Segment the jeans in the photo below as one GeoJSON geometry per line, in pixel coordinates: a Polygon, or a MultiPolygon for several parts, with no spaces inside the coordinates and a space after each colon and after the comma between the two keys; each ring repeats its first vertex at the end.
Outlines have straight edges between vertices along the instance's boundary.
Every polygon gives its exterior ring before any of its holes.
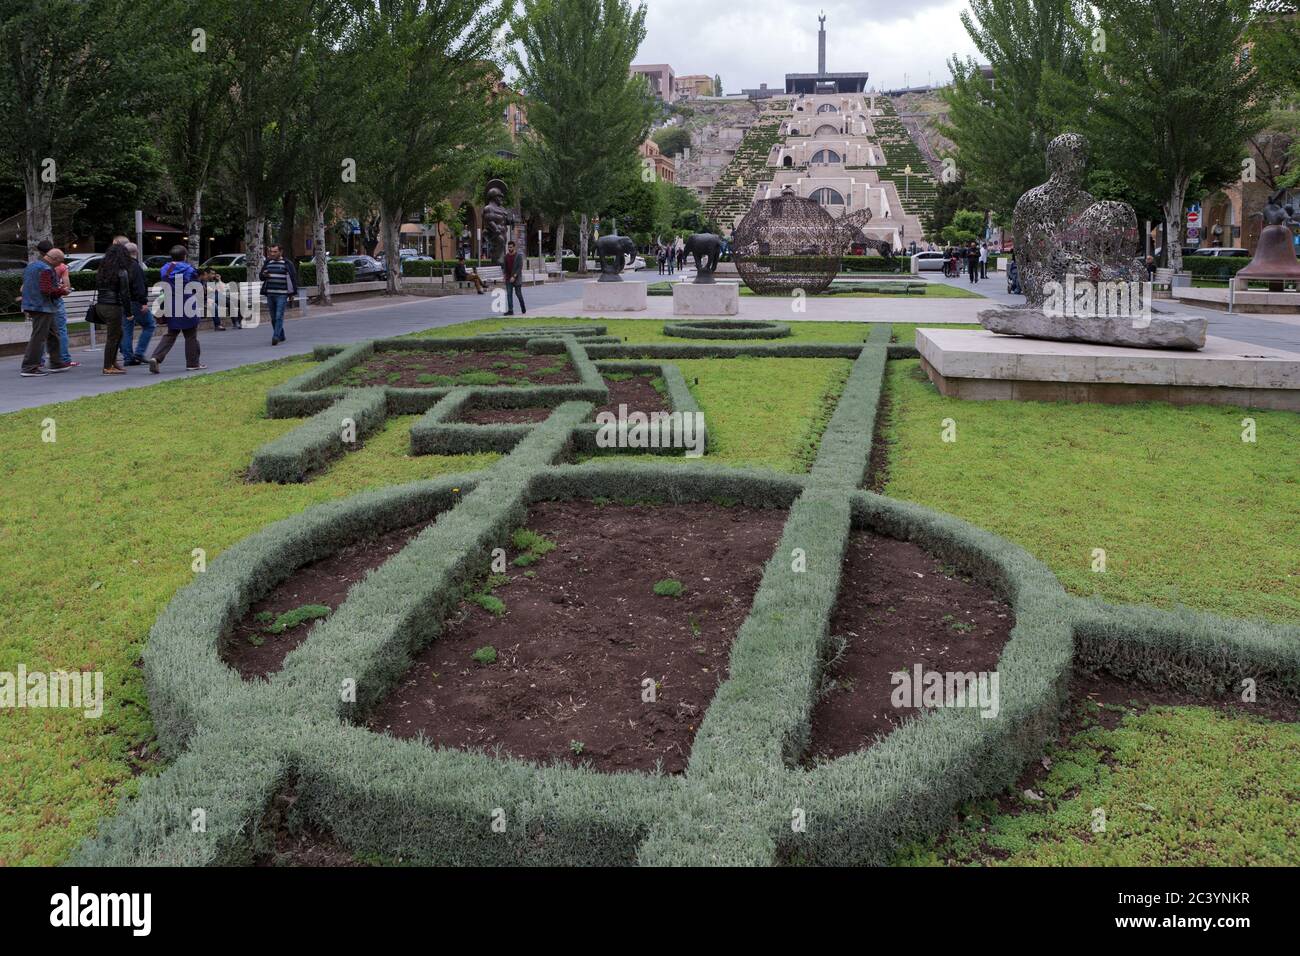
{"type": "Polygon", "coordinates": [[[526,314],[526,308],[522,292],[522,285],[517,285],[513,283],[507,283],[506,286],[508,307],[507,314],[512,314],[514,310],[514,297],[518,297],[519,304],[521,313],[526,314]]]}
{"type": "Polygon", "coordinates": [[[139,360],[143,361],[156,328],[156,320],[145,306],[132,302],[129,313],[125,314],[122,321],[123,328],[121,350],[124,361],[139,360]],[[135,327],[138,322],[140,329],[139,340],[135,340],[135,327]]]}
{"type": "Polygon", "coordinates": [[[284,341],[284,314],[287,306],[288,294],[268,294],[266,297],[271,319],[273,335],[273,342],[284,341]]]}
{"type": "Polygon", "coordinates": [[[58,337],[54,330],[55,312],[26,312],[26,317],[32,322],[32,333],[23,358],[21,367],[23,372],[34,372],[40,367],[43,353],[47,350],[52,357],[57,354],[60,346],[58,337]]]}
{"type": "Polygon", "coordinates": [[[103,368],[107,369],[117,366],[117,355],[120,348],[124,332],[124,316],[129,315],[129,309],[123,309],[121,317],[104,323],[106,339],[103,351],[103,368]]]}

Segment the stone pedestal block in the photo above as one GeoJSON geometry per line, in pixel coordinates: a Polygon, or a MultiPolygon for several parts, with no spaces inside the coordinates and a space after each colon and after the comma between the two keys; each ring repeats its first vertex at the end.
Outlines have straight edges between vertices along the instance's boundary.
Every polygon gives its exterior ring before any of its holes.
{"type": "Polygon", "coordinates": [[[601,313],[633,311],[644,311],[647,307],[647,283],[643,281],[624,281],[615,282],[590,282],[583,287],[583,309],[587,312],[601,313]]]}
{"type": "Polygon", "coordinates": [[[736,315],[739,311],[739,282],[716,282],[707,284],[685,283],[673,284],[673,310],[675,315],[714,316],[721,315],[736,315]]]}

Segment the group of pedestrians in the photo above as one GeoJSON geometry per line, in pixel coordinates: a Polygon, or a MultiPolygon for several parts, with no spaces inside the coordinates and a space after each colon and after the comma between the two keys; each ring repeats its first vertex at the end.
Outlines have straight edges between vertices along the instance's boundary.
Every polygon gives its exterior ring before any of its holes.
{"type": "Polygon", "coordinates": [[[987,267],[989,255],[988,244],[971,241],[965,245],[949,246],[945,251],[945,259],[943,273],[946,278],[958,278],[964,270],[972,284],[987,278],[987,267]]]}
{"type": "MultiPolygon", "coordinates": [[[[199,271],[188,260],[188,249],[176,244],[161,271],[163,294],[155,305],[136,242],[118,235],[102,257],[95,276],[95,299],[84,320],[105,329],[102,375],[122,375],[128,367],[145,366],[155,375],[177,339],[184,337],[186,371],[204,370],[197,330],[209,300],[207,287],[222,284],[216,270],[199,271]],[[165,323],[166,330],[149,354],[159,319],[165,323]]],[[[21,367],[21,376],[33,378],[67,371],[81,365],[72,358],[68,342],[66,298],[73,290],[63,251],[47,240],[37,244],[38,257],[27,265],[23,273],[21,309],[33,326],[21,367]]],[[[289,299],[300,291],[296,265],[284,256],[280,246],[272,244],[258,274],[271,321],[273,347],[285,341],[284,316],[289,299]]],[[[224,331],[219,309],[211,315],[215,330],[224,331]]],[[[232,312],[232,328],[242,328],[239,307],[232,312]]]]}
{"type": "Polygon", "coordinates": [[[658,265],[659,274],[673,274],[684,269],[687,255],[684,242],[681,237],[677,237],[672,243],[658,243],[655,253],[658,265]]]}

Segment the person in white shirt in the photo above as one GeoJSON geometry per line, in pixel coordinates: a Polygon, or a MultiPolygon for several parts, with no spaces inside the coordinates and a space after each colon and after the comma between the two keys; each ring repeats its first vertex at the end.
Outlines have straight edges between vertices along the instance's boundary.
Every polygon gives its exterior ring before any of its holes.
{"type": "Polygon", "coordinates": [[[980,278],[987,278],[987,268],[988,250],[987,243],[982,243],[980,249],[979,256],[980,278]]]}

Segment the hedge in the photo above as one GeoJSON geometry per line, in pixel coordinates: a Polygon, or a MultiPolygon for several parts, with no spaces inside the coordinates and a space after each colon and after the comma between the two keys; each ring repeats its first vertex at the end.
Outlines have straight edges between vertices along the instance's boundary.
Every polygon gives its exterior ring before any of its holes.
{"type": "Polygon", "coordinates": [[[665,323],[662,334],[673,337],[707,339],[776,339],[790,336],[791,330],[788,324],[764,321],[718,320],[702,320],[698,321],[680,321],[665,323]]]}
{"type": "MultiPolygon", "coordinates": [[[[559,465],[589,427],[590,402],[561,402],[547,421],[528,428],[505,457],[485,471],[368,492],[320,505],[270,526],[219,555],[157,618],[144,651],[145,680],[160,745],[175,763],[141,787],[75,856],[75,863],[107,865],[249,863],[270,838],[261,825],[277,792],[295,788],[294,823],[325,827],[350,851],[410,864],[881,864],[903,845],[948,827],[957,805],[1007,788],[1055,735],[1073,664],[1162,685],[1221,691],[1253,676],[1264,694],[1300,697],[1300,628],[1112,605],[1068,596],[1047,568],[1014,544],[953,517],[857,489],[867,467],[891,329],[881,324],[859,351],[809,474],[788,475],[698,463],[688,468],[625,458],[559,465]],[[732,648],[728,673],[703,717],[685,774],[675,780],[648,773],[603,774],[398,741],[360,726],[366,715],[402,678],[416,652],[439,635],[464,590],[537,500],[576,497],[688,502],[718,500],[789,510],[783,533],[732,648]],[[974,709],[946,708],[910,720],[872,746],[809,769],[802,767],[847,541],[854,528],[913,542],[997,590],[1013,607],[1016,623],[999,659],[999,713],[987,719],[974,709]],[[358,583],[335,613],[317,624],[271,680],[243,682],[218,657],[219,641],[252,605],[301,568],[359,540],[436,518],[409,545],[358,583]],[[195,833],[192,809],[204,808],[207,826],[195,833]],[[803,833],[790,827],[794,810],[806,816],[803,833]]],[[[465,390],[440,396],[428,417],[440,418],[471,401],[503,401],[501,390],[465,390]]],[[[661,367],[675,406],[690,395],[673,366],[661,367]]],[[[600,362],[599,369],[652,370],[656,364],[600,362]]],[[[573,337],[529,345],[576,349],[573,337]]]]}
{"type": "Polygon", "coordinates": [[[840,270],[844,272],[867,273],[894,273],[910,269],[909,256],[901,253],[891,262],[879,256],[842,256],[840,270]]]}
{"type": "Polygon", "coordinates": [[[285,483],[306,481],[310,475],[322,469],[332,459],[355,447],[368,435],[382,426],[387,417],[385,396],[381,388],[347,389],[341,399],[297,428],[263,446],[255,452],[249,471],[249,480],[285,483]]]}
{"type": "Polygon", "coordinates": [[[1249,257],[1224,257],[1191,255],[1182,257],[1183,267],[1185,271],[1198,278],[1212,278],[1229,279],[1253,260],[1249,257]]]}

